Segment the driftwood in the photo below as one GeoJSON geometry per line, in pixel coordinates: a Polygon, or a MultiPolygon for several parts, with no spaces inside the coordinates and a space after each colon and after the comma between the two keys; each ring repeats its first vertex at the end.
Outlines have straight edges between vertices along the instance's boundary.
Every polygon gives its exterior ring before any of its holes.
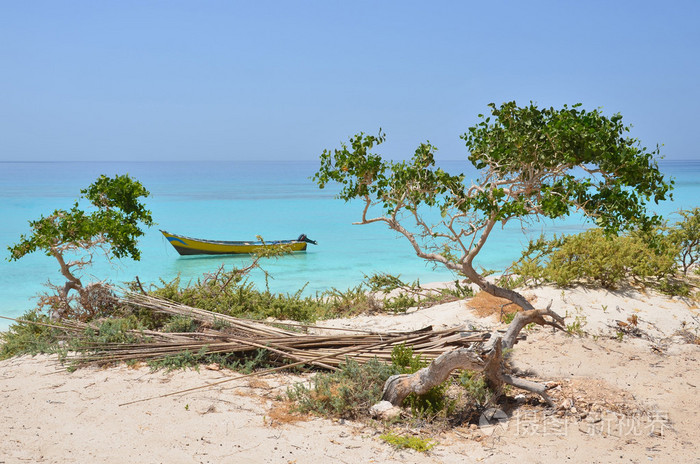
{"type": "Polygon", "coordinates": [[[428,366],[412,374],[395,375],[389,378],[384,386],[382,400],[387,401],[396,406],[400,406],[404,399],[412,393],[420,395],[445,381],[455,369],[464,369],[483,372],[489,386],[498,396],[501,394],[503,385],[508,384],[521,389],[539,394],[550,407],[553,403],[546,393],[546,387],[541,384],[506,374],[504,365],[503,350],[510,349],[514,346],[523,327],[531,323],[551,326],[563,330],[563,319],[551,309],[551,301],[546,309],[535,309],[518,313],[509,326],[503,338],[495,332],[481,349],[475,349],[474,345],[467,348],[458,348],[444,353],[438,357],[428,366]],[[552,319],[545,319],[545,315],[552,319]]]}

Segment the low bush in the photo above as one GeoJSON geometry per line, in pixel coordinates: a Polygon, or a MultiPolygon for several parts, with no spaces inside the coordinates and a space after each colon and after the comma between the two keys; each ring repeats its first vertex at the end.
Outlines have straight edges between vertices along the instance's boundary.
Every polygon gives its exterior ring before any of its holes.
{"type": "Polygon", "coordinates": [[[58,342],[65,337],[64,332],[44,324],[51,324],[50,318],[46,315],[31,311],[22,316],[19,320],[24,322],[17,322],[11,325],[7,332],[0,333],[0,340],[3,342],[0,345],[0,360],[25,354],[35,355],[41,353],[55,353],[58,348],[58,342]]]}
{"type": "Polygon", "coordinates": [[[541,238],[530,243],[520,260],[513,265],[512,271],[525,281],[534,283],[551,282],[559,286],[566,287],[577,284],[584,284],[613,289],[630,282],[639,285],[658,284],[675,275],[675,259],[677,250],[660,231],[649,234],[638,232],[620,236],[606,236],[602,230],[595,228],[579,234],[559,237],[548,240],[541,238]]]}
{"type": "Polygon", "coordinates": [[[256,319],[274,318],[310,322],[327,317],[330,310],[329,304],[320,299],[302,296],[303,288],[293,294],[275,294],[268,291],[259,291],[239,269],[227,270],[222,267],[217,272],[209,274],[183,287],[180,276],[168,282],[162,281],[160,286],[150,291],[150,295],[183,304],[236,317],[256,319]]]}
{"type": "Polygon", "coordinates": [[[303,384],[297,384],[288,389],[287,395],[296,405],[297,410],[305,413],[312,412],[318,415],[353,419],[366,414],[369,407],[381,400],[382,390],[384,383],[390,376],[398,373],[396,367],[373,359],[361,365],[349,358],[336,372],[328,373],[319,373],[312,378],[310,388],[303,384]]]}
{"type": "MultiPolygon", "coordinates": [[[[299,383],[288,390],[288,397],[297,404],[297,410],[301,412],[311,412],[325,416],[345,418],[356,418],[367,414],[369,407],[381,400],[383,386],[390,376],[398,374],[411,374],[426,366],[428,362],[422,360],[420,355],[413,355],[413,349],[401,343],[393,348],[391,357],[392,361],[390,365],[374,359],[362,365],[349,358],[338,371],[330,373],[319,373],[314,376],[309,387],[299,383]]],[[[447,398],[446,392],[450,382],[449,380],[433,388],[423,395],[410,394],[404,401],[404,406],[408,406],[415,416],[429,419],[441,414],[446,416],[451,410],[453,402],[447,398]]]]}

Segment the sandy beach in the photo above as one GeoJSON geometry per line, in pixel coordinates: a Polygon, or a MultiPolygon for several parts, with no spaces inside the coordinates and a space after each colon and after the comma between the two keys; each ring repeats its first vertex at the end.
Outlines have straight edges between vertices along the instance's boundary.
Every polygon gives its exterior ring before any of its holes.
{"type": "MultiPolygon", "coordinates": [[[[528,337],[517,344],[512,354],[513,366],[521,376],[548,383],[557,408],[547,408],[534,397],[513,392],[511,401],[501,406],[501,422],[462,425],[432,437],[437,445],[427,453],[395,449],[378,438],[383,429],[377,424],[294,416],[284,400],[287,386],[307,378],[287,373],[242,379],[186,393],[170,394],[236,376],[233,372],[204,365],[197,371],[152,372],[147,366],[80,369],[69,373],[51,356],[21,357],[0,362],[0,412],[3,426],[0,442],[0,462],[93,463],[308,463],[409,462],[414,463],[519,462],[700,462],[698,401],[700,345],[688,342],[700,334],[698,307],[693,301],[652,293],[540,287],[523,291],[538,307],[551,306],[571,324],[577,323],[584,335],[570,335],[544,327],[522,332],[528,337]],[[156,398],[126,405],[134,400],[156,398]]],[[[408,330],[432,325],[435,329],[460,326],[497,327],[496,315],[485,316],[466,300],[396,315],[367,316],[323,322],[336,327],[408,330]]]]}

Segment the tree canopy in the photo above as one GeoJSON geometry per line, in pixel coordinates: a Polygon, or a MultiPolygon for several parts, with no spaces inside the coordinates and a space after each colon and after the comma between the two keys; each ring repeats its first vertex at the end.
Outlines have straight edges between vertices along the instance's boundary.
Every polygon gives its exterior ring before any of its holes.
{"type": "Polygon", "coordinates": [[[320,157],[321,165],[314,177],[320,188],[333,181],[342,185],[338,197],[346,201],[359,199],[365,202],[360,224],[383,222],[406,237],[418,256],[462,273],[489,293],[508,298],[527,309],[532,306],[515,292],[492,285],[474,270],[473,262],[494,227],[514,219],[525,221],[543,218],[557,219],[578,211],[609,233],[618,233],[629,228],[648,228],[661,220],[647,210],[648,203],[669,199],[673,183],[665,180],[657,165],[658,147],[650,151],[629,135],[630,127],[623,124],[621,115],[606,116],[598,110],[587,111],[578,104],[561,108],[539,108],[533,103],[521,108],[513,101],[499,106],[490,103],[491,115],[479,115],[480,121],[461,136],[468,150],[468,159],[479,171],[479,178],[467,184],[464,174],[450,174],[435,166],[435,148],[428,142],[421,144],[409,161],[389,162],[371,151],[386,140],[383,132],[376,136],[357,134],[338,149],[324,151],[320,157]],[[438,208],[442,219],[432,223],[424,212],[438,208]]]}
{"type": "Polygon", "coordinates": [[[31,234],[21,236],[19,242],[9,247],[10,260],[17,260],[32,252],[41,251],[58,260],[62,275],[68,280],[62,288],[58,288],[58,297],[48,297],[43,300],[59,318],[71,310],[69,290],[78,290],[81,308],[77,312],[96,312],[95,302],[96,296],[104,288],[100,285],[84,286],[75,272],[91,264],[93,249],[100,249],[110,258],[129,257],[138,261],[141,255],[137,245],[138,238],[144,235],[141,226],[151,226],[153,222],[151,214],[141,201],[141,197],[147,197],[149,193],[142,184],[126,175],[111,177],[102,175],[86,189],[81,190],[81,198],[89,202],[91,210],[85,211],[77,200],[69,210],[58,209],[51,214],[30,222],[31,234]],[[81,255],[72,261],[74,254],[81,255]]]}
{"type": "Polygon", "coordinates": [[[136,260],[140,260],[140,252],[136,246],[138,238],[144,234],[139,225],[151,226],[153,222],[151,214],[140,201],[140,197],[146,197],[150,194],[141,183],[132,179],[127,175],[118,175],[113,178],[102,175],[86,189],[81,190],[82,198],[87,199],[95,210],[89,213],[81,209],[77,200],[70,210],[55,210],[50,216],[43,216],[29,223],[33,232],[30,236],[22,235],[18,243],[8,248],[11,254],[10,260],[16,260],[36,251],[42,251],[51,256],[54,250],[61,248],[84,248],[89,244],[105,244],[109,246],[109,253],[115,258],[130,257],[136,260]]]}

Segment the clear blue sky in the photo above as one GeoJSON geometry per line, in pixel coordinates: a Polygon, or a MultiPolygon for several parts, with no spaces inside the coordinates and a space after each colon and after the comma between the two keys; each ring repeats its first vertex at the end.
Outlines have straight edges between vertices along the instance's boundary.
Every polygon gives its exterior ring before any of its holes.
{"type": "Polygon", "coordinates": [[[580,102],[588,109],[600,107],[608,114],[620,112],[648,148],[660,143],[667,159],[700,159],[698,144],[700,97],[700,1],[392,1],[191,1],[0,0],[0,160],[310,160],[359,131],[376,133],[380,126],[389,135],[384,154],[395,159],[410,156],[418,143],[428,140],[438,147],[441,159],[460,159],[466,155],[459,137],[492,102],[515,101],[553,107],[580,102]]]}

